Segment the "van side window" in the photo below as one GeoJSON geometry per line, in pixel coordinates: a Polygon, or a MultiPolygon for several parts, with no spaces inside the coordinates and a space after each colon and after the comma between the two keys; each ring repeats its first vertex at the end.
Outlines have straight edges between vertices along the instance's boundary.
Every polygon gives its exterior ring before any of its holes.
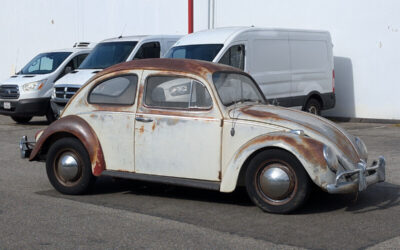
{"type": "Polygon", "coordinates": [[[154,107],[178,109],[209,109],[212,105],[211,96],[203,84],[193,79],[179,76],[152,76],[147,79],[145,90],[145,103],[147,106],[154,107]]]}
{"type": "Polygon", "coordinates": [[[54,81],[56,81],[65,75],[74,70],[77,69],[82,62],[88,55],[90,53],[85,53],[78,55],[71,59],[68,63],[64,68],[60,74],[54,81]]]}
{"type": "Polygon", "coordinates": [[[136,75],[125,75],[112,78],[104,81],[94,87],[91,91],[88,98],[88,102],[92,104],[109,104],[130,105],[134,104],[136,94],[136,90],[138,78],[136,75]]]}
{"type": "Polygon", "coordinates": [[[245,50],[245,46],[243,45],[235,45],[230,48],[226,52],[222,57],[219,62],[220,63],[228,65],[244,70],[244,64],[245,50]]]}
{"type": "Polygon", "coordinates": [[[142,45],[133,58],[136,59],[155,58],[159,58],[160,56],[160,43],[158,42],[150,42],[142,45]]]}

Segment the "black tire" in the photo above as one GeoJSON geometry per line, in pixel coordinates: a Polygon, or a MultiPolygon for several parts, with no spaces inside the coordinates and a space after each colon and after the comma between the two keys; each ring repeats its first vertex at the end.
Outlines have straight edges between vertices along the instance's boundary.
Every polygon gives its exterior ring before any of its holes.
{"type": "Polygon", "coordinates": [[[48,122],[50,124],[56,120],[57,120],[57,118],[53,111],[51,107],[49,107],[47,113],[46,111],[46,115],[45,115],[48,122]]]}
{"type": "Polygon", "coordinates": [[[25,124],[29,122],[32,118],[32,116],[11,116],[12,119],[16,122],[20,124],[25,124]]]}
{"type": "Polygon", "coordinates": [[[317,115],[320,115],[321,113],[322,104],[316,99],[312,98],[308,100],[304,108],[304,111],[317,115]]]}
{"type": "Polygon", "coordinates": [[[259,153],[251,160],[246,172],[246,189],[251,200],[260,208],[264,211],[272,213],[281,213],[283,214],[291,212],[299,208],[308,199],[311,188],[311,180],[302,165],[295,156],[283,150],[275,149],[271,149],[259,153]],[[273,197],[267,192],[274,192],[272,188],[266,190],[266,187],[264,183],[267,183],[265,178],[267,171],[273,171],[277,169],[283,173],[288,177],[287,185],[279,196],[273,197]]]}
{"type": "Polygon", "coordinates": [[[50,182],[57,191],[64,194],[76,195],[85,193],[92,185],[95,179],[92,173],[90,159],[88,153],[83,145],[78,139],[68,137],[57,140],[54,144],[51,145],[47,155],[46,164],[46,171],[50,182]],[[73,157],[76,163],[77,167],[76,175],[68,180],[63,176],[63,169],[59,165],[60,160],[70,156],[73,157]]]}

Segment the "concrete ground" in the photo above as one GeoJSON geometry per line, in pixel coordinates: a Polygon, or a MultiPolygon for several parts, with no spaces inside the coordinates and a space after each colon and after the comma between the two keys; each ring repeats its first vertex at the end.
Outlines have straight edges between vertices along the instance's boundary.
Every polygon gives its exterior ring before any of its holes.
{"type": "Polygon", "coordinates": [[[133,248],[188,248],[201,249],[208,248],[219,249],[223,248],[242,249],[295,249],[299,248],[316,249],[400,249],[400,146],[400,126],[391,124],[343,123],[339,124],[353,134],[361,137],[367,144],[371,159],[375,159],[382,153],[387,159],[387,182],[375,185],[358,195],[330,195],[320,192],[315,192],[306,206],[293,215],[277,215],[264,213],[250,202],[244,189],[240,189],[231,194],[131,181],[118,181],[108,178],[100,178],[91,193],[81,196],[68,196],[57,193],[48,182],[43,163],[29,162],[19,156],[18,141],[23,134],[32,138],[36,131],[46,126],[43,118],[37,118],[27,125],[17,125],[8,117],[0,115],[0,249],[52,249],[133,248]]]}

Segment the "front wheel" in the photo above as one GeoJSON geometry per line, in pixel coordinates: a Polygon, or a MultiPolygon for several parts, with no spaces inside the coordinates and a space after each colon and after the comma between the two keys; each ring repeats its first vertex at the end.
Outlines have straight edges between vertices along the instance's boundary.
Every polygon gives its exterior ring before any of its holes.
{"type": "Polygon", "coordinates": [[[274,213],[289,213],[300,207],[308,199],[311,184],[309,176],[295,156],[285,151],[276,149],[272,149],[257,154],[251,161],[246,173],[246,188],[251,200],[264,211],[274,213]]]}
{"type": "Polygon", "coordinates": [[[12,119],[16,122],[20,124],[25,124],[29,122],[32,118],[32,116],[11,116],[12,119]]]}
{"type": "Polygon", "coordinates": [[[92,173],[89,155],[88,154],[85,148],[78,139],[68,137],[56,141],[50,148],[47,155],[46,164],[46,171],[50,182],[56,190],[62,193],[75,195],[77,194],[81,194],[87,191],[94,181],[94,177],[92,173]]]}

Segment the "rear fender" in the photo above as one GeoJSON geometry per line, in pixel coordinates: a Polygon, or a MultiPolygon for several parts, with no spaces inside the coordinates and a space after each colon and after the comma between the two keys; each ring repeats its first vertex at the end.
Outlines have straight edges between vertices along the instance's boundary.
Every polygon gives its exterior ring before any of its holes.
{"type": "Polygon", "coordinates": [[[106,167],[105,164],[103,152],[99,141],[94,131],[86,121],[78,116],[74,115],[69,115],[58,120],[54,122],[48,127],[44,130],[42,134],[37,141],[30,155],[29,160],[31,161],[39,159],[41,154],[46,154],[45,150],[47,150],[55,137],[61,134],[69,134],[79,139],[86,149],[89,155],[90,161],[91,161],[92,171],[95,176],[99,176],[106,167]]]}

